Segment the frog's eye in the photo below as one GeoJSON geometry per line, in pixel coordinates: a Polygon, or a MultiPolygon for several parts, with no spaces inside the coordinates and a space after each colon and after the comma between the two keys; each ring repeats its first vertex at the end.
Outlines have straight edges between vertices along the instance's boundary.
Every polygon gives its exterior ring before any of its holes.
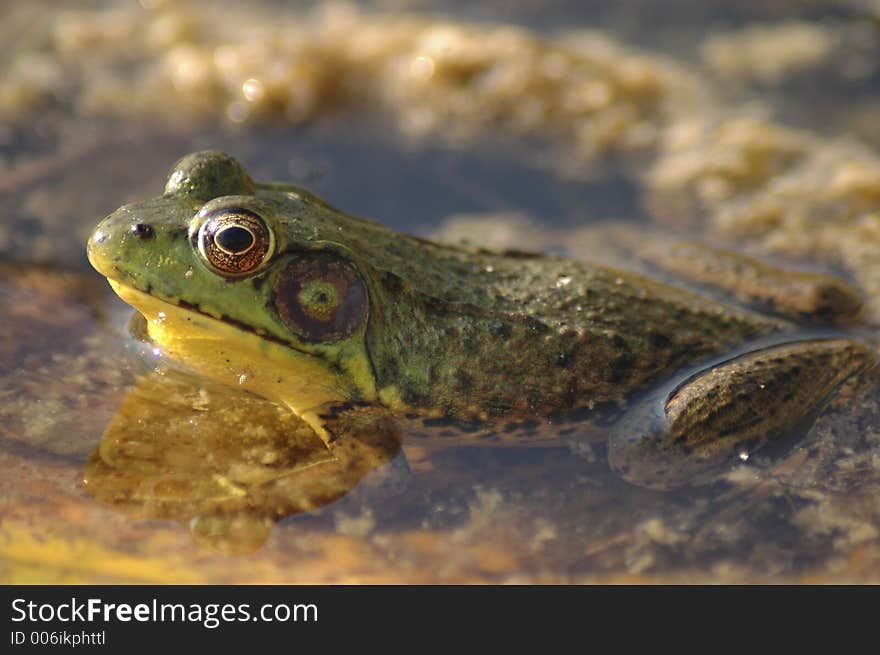
{"type": "Polygon", "coordinates": [[[262,264],[271,256],[274,244],[273,235],[261,217],[252,211],[240,208],[225,208],[212,211],[205,215],[197,235],[198,250],[209,265],[222,275],[229,277],[239,277],[249,275],[259,270],[262,264]]]}
{"type": "Polygon", "coordinates": [[[367,293],[363,280],[354,265],[349,261],[327,252],[316,252],[302,255],[292,260],[282,271],[274,284],[274,303],[279,315],[286,325],[307,341],[316,342],[327,342],[346,338],[356,331],[365,319],[367,310],[367,293]]]}

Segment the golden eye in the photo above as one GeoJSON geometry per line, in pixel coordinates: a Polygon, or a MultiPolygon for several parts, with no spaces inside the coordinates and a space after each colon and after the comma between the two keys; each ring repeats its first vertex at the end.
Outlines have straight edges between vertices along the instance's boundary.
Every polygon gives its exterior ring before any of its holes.
{"type": "Polygon", "coordinates": [[[280,317],[284,323],[305,340],[315,342],[327,342],[346,338],[355,332],[365,319],[367,310],[367,292],[363,281],[354,264],[331,253],[325,252],[303,253],[288,264],[277,277],[274,287],[274,303],[280,317]]]}
{"type": "Polygon", "coordinates": [[[259,270],[264,262],[271,256],[274,244],[273,235],[261,217],[252,211],[241,208],[224,208],[210,212],[206,215],[197,235],[199,251],[209,265],[222,275],[229,277],[239,277],[249,275],[259,270]]]}

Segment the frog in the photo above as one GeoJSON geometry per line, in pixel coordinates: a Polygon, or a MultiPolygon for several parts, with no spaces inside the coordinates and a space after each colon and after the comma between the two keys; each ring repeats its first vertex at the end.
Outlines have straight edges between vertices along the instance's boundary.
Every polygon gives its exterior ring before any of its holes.
{"type": "Polygon", "coordinates": [[[662,490],[709,481],[763,447],[802,435],[847,380],[876,366],[877,352],[870,339],[840,326],[858,320],[863,302],[858,291],[837,277],[818,273],[768,274],[768,266],[742,255],[690,246],[668,266],[701,283],[766,303],[762,308],[716,298],[693,287],[646,274],[545,253],[437,242],[391,229],[379,222],[346,213],[304,188],[289,183],[257,183],[238,160],[220,150],[187,154],[172,167],[162,196],[122,206],[99,223],[88,240],[88,259],[119,297],[143,316],[142,335],[189,371],[282,404],[313,429],[329,452],[340,446],[347,416],[392,416],[422,425],[455,424],[465,440],[472,433],[509,445],[543,439],[554,430],[508,429],[509,425],[554,426],[572,416],[611,416],[606,453],[611,469],[632,484],[662,490]]]}

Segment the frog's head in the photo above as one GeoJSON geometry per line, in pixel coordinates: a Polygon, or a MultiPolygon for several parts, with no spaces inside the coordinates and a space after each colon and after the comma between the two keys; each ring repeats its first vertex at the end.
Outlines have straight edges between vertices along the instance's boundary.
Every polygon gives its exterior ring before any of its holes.
{"type": "Polygon", "coordinates": [[[149,335],[170,357],[207,376],[250,389],[264,396],[284,401],[307,420],[321,406],[334,401],[371,401],[378,393],[365,342],[374,272],[369,264],[359,259],[336,233],[343,231],[338,212],[307,192],[293,187],[255,184],[238,162],[222,152],[208,151],[186,156],[174,166],[162,197],[122,207],[98,224],[88,243],[88,257],[121,298],[138,309],[147,320],[149,335]]]}

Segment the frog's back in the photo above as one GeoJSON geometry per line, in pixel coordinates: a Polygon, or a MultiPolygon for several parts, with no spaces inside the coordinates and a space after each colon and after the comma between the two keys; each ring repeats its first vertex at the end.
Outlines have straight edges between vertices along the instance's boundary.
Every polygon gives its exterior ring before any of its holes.
{"type": "MultiPolygon", "coordinates": [[[[636,275],[566,259],[523,252],[500,253],[436,243],[390,231],[380,224],[334,211],[289,226],[291,241],[319,243],[344,241],[350,257],[373,270],[367,343],[379,390],[403,405],[455,416],[536,415],[550,411],[576,409],[622,399],[629,392],[702,357],[722,351],[747,338],[780,329],[781,323],[636,275]]],[[[320,199],[301,194],[300,199],[326,207],[320,199]]]]}

